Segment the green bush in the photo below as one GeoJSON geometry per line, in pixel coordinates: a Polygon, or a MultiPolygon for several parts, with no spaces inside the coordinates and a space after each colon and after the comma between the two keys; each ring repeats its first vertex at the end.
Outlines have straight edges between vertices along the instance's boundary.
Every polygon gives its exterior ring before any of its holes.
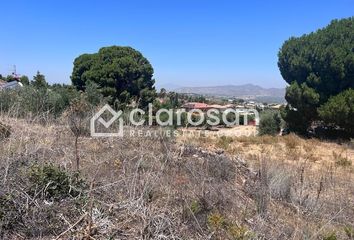
{"type": "Polygon", "coordinates": [[[96,83],[89,81],[86,83],[85,94],[87,97],[87,101],[91,104],[96,106],[103,102],[104,100],[104,98],[99,89],[99,87],[96,83]]]}
{"type": "Polygon", "coordinates": [[[260,116],[259,133],[261,135],[276,135],[280,132],[281,118],[279,113],[274,111],[266,111],[260,116]]]}
{"type": "Polygon", "coordinates": [[[346,226],[344,229],[345,232],[349,239],[354,239],[354,227],[350,226],[346,226]]]}
{"type": "Polygon", "coordinates": [[[14,105],[18,100],[19,92],[18,90],[5,90],[7,91],[2,90],[1,92],[0,90],[0,111],[3,112],[8,113],[14,105]]]}
{"type": "Polygon", "coordinates": [[[207,216],[207,224],[210,229],[215,232],[218,237],[214,238],[217,239],[227,239],[242,240],[253,239],[254,237],[252,232],[245,226],[235,224],[231,222],[222,215],[219,213],[212,213],[207,216]],[[222,233],[225,232],[226,234],[222,233]]]}
{"type": "Polygon", "coordinates": [[[80,98],[80,94],[85,96],[86,100],[89,104],[97,106],[98,105],[106,100],[98,89],[96,84],[89,82],[86,87],[86,91],[84,94],[79,92],[72,86],[56,84],[47,88],[43,86],[41,87],[35,87],[33,84],[19,89],[12,90],[0,91],[0,112],[10,113],[10,115],[18,117],[25,117],[29,115],[34,117],[48,115],[55,118],[60,117],[63,112],[67,109],[74,100],[80,98]]]}
{"type": "Polygon", "coordinates": [[[28,174],[29,186],[28,193],[33,196],[39,193],[42,193],[45,199],[54,200],[58,200],[63,199],[69,197],[75,197],[79,195],[85,186],[84,181],[76,174],[72,175],[56,166],[51,164],[41,165],[35,164],[30,167],[28,174]]]}
{"type": "Polygon", "coordinates": [[[193,214],[197,214],[198,213],[202,210],[202,207],[199,201],[197,200],[193,200],[191,204],[190,208],[193,214]]]}
{"type": "Polygon", "coordinates": [[[333,233],[330,233],[323,237],[323,240],[337,240],[337,236],[335,232],[331,232],[333,233]]]}
{"type": "MultiPolygon", "coordinates": [[[[71,101],[79,96],[79,92],[74,88],[70,86],[56,84],[49,88],[43,88],[45,87],[38,88],[31,85],[18,89],[12,90],[0,91],[0,111],[4,112],[17,117],[24,117],[30,115],[36,117],[36,116],[49,115],[53,116],[54,118],[58,117],[68,108],[71,101]]],[[[89,91],[89,96],[92,101],[96,101],[97,95],[92,96],[92,91],[89,91]]]]}

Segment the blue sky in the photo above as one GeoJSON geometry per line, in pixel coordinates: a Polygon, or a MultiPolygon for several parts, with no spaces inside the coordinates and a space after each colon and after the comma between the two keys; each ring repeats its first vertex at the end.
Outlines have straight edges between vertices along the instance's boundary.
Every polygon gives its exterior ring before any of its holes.
{"type": "Polygon", "coordinates": [[[0,19],[0,73],[6,75],[11,73],[12,66],[16,64],[18,73],[27,75],[31,78],[38,69],[45,75],[50,83],[70,83],[73,59],[83,53],[94,53],[101,47],[113,45],[130,46],[142,52],[149,60],[154,68],[157,85],[204,86],[252,83],[267,87],[281,87],[285,86],[277,67],[277,53],[283,42],[291,36],[299,36],[325,26],[333,19],[354,16],[354,0],[337,0],[261,1],[188,0],[112,1],[70,1],[66,0],[48,1],[39,0],[35,1],[1,0],[0,5],[1,12],[0,19]]]}

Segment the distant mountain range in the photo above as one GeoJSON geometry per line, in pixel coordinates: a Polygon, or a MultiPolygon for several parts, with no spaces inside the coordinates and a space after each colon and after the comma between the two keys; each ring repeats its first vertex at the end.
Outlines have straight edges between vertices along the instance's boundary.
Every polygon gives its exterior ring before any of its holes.
{"type": "Polygon", "coordinates": [[[277,102],[284,102],[285,88],[264,88],[256,85],[250,84],[243,85],[228,85],[222,86],[200,87],[183,87],[172,90],[179,93],[194,94],[219,97],[233,97],[237,98],[262,100],[263,99],[269,99],[268,101],[272,99],[277,102]]]}

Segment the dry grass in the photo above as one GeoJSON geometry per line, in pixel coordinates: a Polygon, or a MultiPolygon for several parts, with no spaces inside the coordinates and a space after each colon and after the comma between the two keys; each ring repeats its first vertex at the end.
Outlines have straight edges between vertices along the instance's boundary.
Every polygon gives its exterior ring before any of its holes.
{"type": "MultiPolygon", "coordinates": [[[[354,190],[352,166],[343,167],[336,165],[331,151],[328,161],[318,154],[319,148],[325,146],[351,160],[351,150],[342,152],[344,146],[318,142],[316,148],[305,147],[308,141],[291,135],[286,139],[279,137],[225,138],[221,139],[209,137],[185,140],[168,138],[158,134],[152,138],[142,137],[126,137],[122,139],[94,139],[86,137],[79,138],[80,177],[84,182],[80,194],[70,195],[65,194],[62,199],[48,198],[48,188],[29,191],[35,185],[28,176],[31,165],[44,166],[50,162],[69,175],[75,177],[75,158],[74,137],[65,122],[40,124],[31,121],[1,117],[0,121],[8,123],[13,130],[10,137],[1,142],[0,149],[0,220],[0,235],[2,239],[306,239],[321,239],[334,232],[339,239],[349,239],[350,226],[354,226],[354,190]],[[289,159],[289,150],[297,151],[300,155],[296,161],[289,159]]],[[[70,182],[72,186],[78,188],[74,183],[70,182]]]]}
{"type": "Polygon", "coordinates": [[[3,212],[0,234],[4,238],[12,239],[16,236],[37,239],[69,238],[80,239],[181,239],[185,238],[206,239],[210,234],[224,238],[235,233],[239,225],[229,220],[228,229],[221,229],[215,234],[207,223],[208,216],[216,210],[227,219],[233,219],[243,207],[241,202],[233,203],[230,210],[228,204],[239,195],[246,197],[245,193],[232,184],[236,175],[238,163],[224,156],[207,153],[192,147],[176,145],[173,141],[162,136],[151,138],[138,137],[119,139],[102,139],[80,138],[79,151],[81,163],[80,175],[85,181],[87,187],[81,195],[73,197],[67,197],[60,201],[44,198],[46,189],[40,189],[35,193],[28,191],[30,179],[28,175],[33,164],[41,166],[50,163],[71,174],[76,167],[75,160],[74,137],[66,125],[54,124],[49,123],[45,126],[33,123],[29,124],[24,120],[14,119],[2,119],[6,122],[10,122],[14,130],[12,136],[1,145],[1,193],[6,206],[3,212]],[[14,222],[7,222],[12,218],[17,220],[14,222]]]}
{"type": "Polygon", "coordinates": [[[223,150],[227,153],[233,155],[240,155],[246,158],[253,163],[252,159],[261,154],[267,154],[272,159],[284,160],[295,163],[298,161],[304,161],[306,160],[313,163],[310,167],[313,168],[317,168],[324,163],[329,164],[334,164],[338,161],[337,166],[343,164],[347,166],[347,170],[351,170],[350,163],[354,161],[354,150],[351,146],[351,143],[331,142],[321,141],[317,139],[305,139],[293,134],[283,136],[254,136],[248,137],[244,136],[240,137],[220,137],[222,138],[211,136],[202,138],[192,137],[183,137],[179,138],[179,142],[186,142],[215,151],[223,150]]]}
{"type": "MultiPolygon", "coordinates": [[[[296,231],[291,234],[292,239],[321,239],[329,236],[334,232],[338,239],[351,239],[345,232],[345,228],[353,224],[350,219],[353,213],[354,193],[354,178],[352,162],[354,158],[354,152],[350,145],[345,143],[325,142],[314,139],[304,139],[292,134],[282,137],[278,136],[246,137],[229,137],[225,140],[218,138],[210,137],[206,140],[180,138],[180,142],[190,142],[200,147],[206,148],[210,151],[217,151],[221,148],[230,156],[236,156],[245,159],[250,168],[257,172],[258,181],[253,187],[255,191],[253,197],[260,215],[271,212],[280,216],[274,219],[274,230],[284,229],[285,225],[295,227],[296,231]],[[341,224],[333,224],[337,218],[344,220],[341,224]]],[[[279,236],[288,240],[289,236],[272,234],[279,236]]]]}

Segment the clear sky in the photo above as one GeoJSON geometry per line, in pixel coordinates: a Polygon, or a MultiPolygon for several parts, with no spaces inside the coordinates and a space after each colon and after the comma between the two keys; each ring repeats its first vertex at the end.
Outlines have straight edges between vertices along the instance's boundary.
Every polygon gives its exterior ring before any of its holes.
{"type": "Polygon", "coordinates": [[[98,1],[88,0],[84,1],[66,0],[47,1],[39,0],[0,0],[0,74],[6,75],[11,73],[13,64],[17,65],[17,72],[32,77],[38,69],[45,75],[50,83],[70,83],[73,59],[83,53],[94,53],[101,47],[113,45],[130,46],[142,52],[154,67],[157,85],[202,86],[252,83],[267,87],[282,87],[286,85],[282,79],[277,66],[277,53],[283,42],[291,36],[299,36],[325,26],[333,19],[354,16],[354,0],[278,0],[241,1],[207,0],[190,0],[98,1]]]}

